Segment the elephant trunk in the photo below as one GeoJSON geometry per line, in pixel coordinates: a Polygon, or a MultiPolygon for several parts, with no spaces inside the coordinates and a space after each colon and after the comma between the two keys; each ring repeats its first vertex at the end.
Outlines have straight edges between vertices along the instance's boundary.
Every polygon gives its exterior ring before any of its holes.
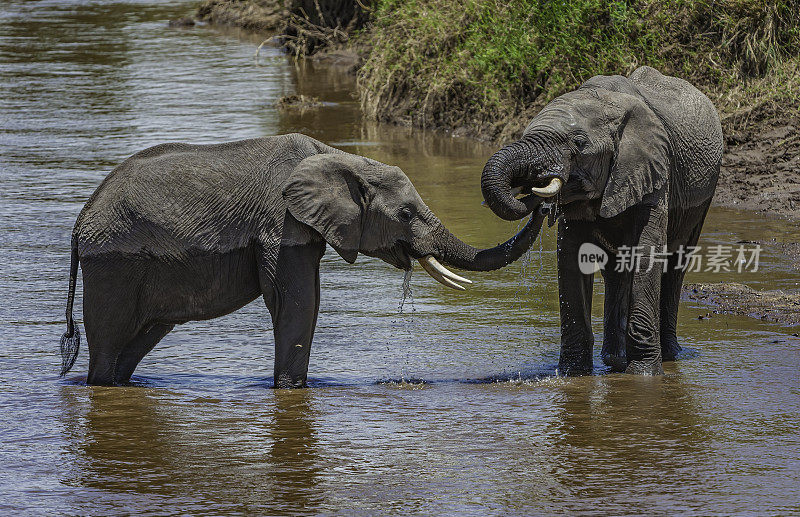
{"type": "Polygon", "coordinates": [[[539,233],[546,214],[543,210],[538,209],[522,230],[505,242],[492,248],[484,249],[476,248],[465,243],[452,234],[447,228],[440,224],[434,233],[437,244],[438,252],[432,254],[448,265],[468,271],[491,271],[504,267],[521,257],[530,247],[537,237],[539,233]]]}
{"type": "Polygon", "coordinates": [[[540,130],[527,135],[518,141],[503,147],[490,158],[484,168],[481,179],[481,188],[486,203],[495,214],[506,220],[518,220],[532,212],[544,198],[552,197],[558,194],[564,182],[564,164],[559,149],[562,139],[554,133],[540,130]],[[535,187],[534,183],[540,180],[548,180],[547,186],[535,187]],[[519,199],[515,198],[518,193],[533,194],[519,199]]]}
{"type": "Polygon", "coordinates": [[[481,178],[481,187],[484,199],[491,210],[500,217],[507,220],[517,220],[522,218],[533,210],[524,200],[516,199],[511,187],[521,185],[523,180],[528,177],[528,165],[530,161],[531,150],[525,141],[521,140],[504,147],[491,156],[483,170],[481,178]]]}

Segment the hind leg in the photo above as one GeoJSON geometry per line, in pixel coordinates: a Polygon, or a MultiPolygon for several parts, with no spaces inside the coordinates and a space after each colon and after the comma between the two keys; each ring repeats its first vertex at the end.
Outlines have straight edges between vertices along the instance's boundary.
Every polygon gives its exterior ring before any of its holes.
{"type": "MultiPolygon", "coordinates": [[[[667,271],[662,277],[662,285],[660,305],[660,314],[661,328],[660,333],[661,339],[662,359],[666,361],[674,361],[677,355],[682,349],[678,342],[677,335],[677,316],[683,281],[686,272],[684,268],[677,268],[677,253],[672,253],[669,258],[667,271]]],[[[689,247],[695,246],[698,240],[702,223],[694,230],[684,246],[689,247]]]]}
{"type": "Polygon", "coordinates": [[[128,382],[139,362],[157,345],[159,341],[171,331],[175,326],[171,324],[155,324],[142,330],[130,341],[126,344],[117,358],[114,377],[115,383],[124,383],[128,382]]]}
{"type": "Polygon", "coordinates": [[[128,311],[114,311],[110,309],[106,311],[95,310],[84,304],[84,317],[89,355],[89,368],[87,383],[91,385],[116,385],[116,363],[124,347],[136,337],[138,330],[128,311]]]}
{"type": "Polygon", "coordinates": [[[82,264],[84,283],[84,323],[89,354],[89,371],[86,383],[93,385],[112,385],[116,383],[115,373],[117,360],[125,346],[136,337],[141,328],[141,324],[137,320],[136,292],[129,286],[136,285],[135,278],[115,264],[110,265],[107,261],[87,260],[82,264]]]}
{"type": "Polygon", "coordinates": [[[135,336],[134,332],[126,330],[124,325],[119,327],[104,325],[98,328],[89,323],[89,318],[85,318],[85,322],[89,354],[89,370],[87,378],[87,385],[113,385],[117,383],[115,374],[117,360],[126,343],[132,340],[135,336]]]}
{"type": "MultiPolygon", "coordinates": [[[[662,360],[673,361],[682,349],[678,342],[677,335],[677,315],[685,272],[685,268],[676,268],[678,256],[674,251],[669,257],[667,272],[662,276],[660,308],[660,335],[662,354],[662,360]]],[[[686,250],[697,245],[709,204],[705,204],[699,217],[699,221],[683,238],[679,238],[678,245],[683,245],[686,250]]]]}

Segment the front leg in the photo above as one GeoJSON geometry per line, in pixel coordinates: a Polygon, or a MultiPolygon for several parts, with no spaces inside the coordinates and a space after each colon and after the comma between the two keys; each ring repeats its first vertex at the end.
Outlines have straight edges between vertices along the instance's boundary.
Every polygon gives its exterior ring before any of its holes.
{"type": "Polygon", "coordinates": [[[656,261],[651,264],[651,249],[657,253],[663,251],[666,239],[667,213],[663,205],[638,207],[635,218],[635,226],[641,229],[636,249],[641,259],[634,267],[629,297],[628,320],[626,334],[627,373],[650,375],[658,375],[663,373],[660,337],[660,302],[661,280],[663,273],[663,263],[656,261]]]}
{"type": "Polygon", "coordinates": [[[281,246],[278,252],[277,262],[271,289],[264,293],[264,298],[272,316],[275,345],[274,384],[275,388],[300,388],[306,386],[310,350],[318,314],[320,293],[319,263],[326,247],[323,241],[297,245],[281,246]]]}
{"type": "Polygon", "coordinates": [[[603,344],[601,353],[602,361],[614,371],[623,371],[627,368],[626,347],[626,338],[629,302],[629,293],[631,285],[631,273],[618,267],[618,258],[615,254],[609,253],[609,260],[602,272],[605,282],[604,309],[604,323],[603,344]]]}
{"type": "Polygon", "coordinates": [[[559,224],[557,253],[561,332],[561,350],[559,364],[559,372],[566,375],[588,373],[592,372],[592,358],[594,338],[591,327],[591,315],[593,274],[583,274],[579,268],[578,251],[581,244],[593,241],[592,232],[595,223],[583,221],[567,221],[561,220],[559,224]]]}

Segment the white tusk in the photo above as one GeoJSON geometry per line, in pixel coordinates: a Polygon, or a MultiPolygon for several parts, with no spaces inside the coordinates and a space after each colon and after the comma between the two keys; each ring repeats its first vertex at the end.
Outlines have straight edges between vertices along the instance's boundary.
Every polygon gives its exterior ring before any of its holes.
{"type": "Polygon", "coordinates": [[[469,280],[453,273],[440,264],[433,256],[428,255],[418,260],[420,264],[427,273],[433,278],[444,285],[451,288],[459,290],[464,290],[466,289],[455,281],[458,281],[470,284],[473,283],[469,280]]]}
{"type": "Polygon", "coordinates": [[[546,187],[540,188],[531,188],[531,192],[541,197],[545,197],[546,198],[555,196],[560,190],[564,182],[559,177],[554,177],[546,187]]]}
{"type": "Polygon", "coordinates": [[[445,277],[453,281],[458,282],[469,284],[473,283],[472,281],[466,278],[460,276],[452,272],[445,267],[436,259],[432,255],[428,255],[422,259],[429,263],[433,268],[445,277]]]}

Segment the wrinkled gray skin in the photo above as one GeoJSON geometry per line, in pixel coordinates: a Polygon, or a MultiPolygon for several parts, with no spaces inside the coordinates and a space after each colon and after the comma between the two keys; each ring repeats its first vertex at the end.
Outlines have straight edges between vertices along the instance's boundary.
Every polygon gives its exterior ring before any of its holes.
{"type": "Polygon", "coordinates": [[[562,337],[559,371],[569,374],[589,372],[592,368],[593,333],[590,326],[593,276],[582,274],[578,267],[578,247],[585,242],[594,243],[609,252],[609,261],[602,273],[605,281],[603,360],[615,370],[643,374],[661,374],[663,360],[672,360],[680,349],[676,335],[676,318],[684,271],[675,269],[677,247],[696,245],[717,181],[724,144],[719,118],[710,100],[684,80],[663,75],[650,67],[641,67],[628,76],[595,76],[579,88],[552,101],[530,123],[520,140],[505,147],[491,157],[482,174],[482,190],[487,204],[498,216],[511,220],[526,216],[541,200],[533,194],[518,200],[512,194],[513,187],[540,187],[556,176],[566,182],[556,200],[560,214],[557,255],[562,337]],[[620,246],[644,246],[648,251],[638,272],[614,272],[620,246]],[[660,252],[666,243],[669,256],[666,274],[658,262],[647,272],[650,246],[660,252]]]}
{"type": "Polygon", "coordinates": [[[524,253],[538,233],[543,217],[539,212],[521,232],[507,242],[487,250],[477,250],[454,237],[424,203],[401,169],[343,152],[303,135],[294,134],[213,145],[163,144],[133,155],[108,175],[79,214],[73,233],[73,254],[67,312],[68,329],[61,343],[65,374],[78,351],[64,348],[63,342],[80,340],[71,314],[78,263],[82,266],[84,290],[84,320],[90,357],[87,383],[97,385],[126,384],[140,360],[177,324],[223,316],[262,296],[272,316],[276,351],[274,373],[276,387],[303,387],[306,383],[309,354],[319,306],[319,264],[327,243],[351,264],[359,252],[379,258],[399,268],[409,270],[413,259],[431,254],[443,263],[466,270],[485,271],[503,267],[524,253]]]}

